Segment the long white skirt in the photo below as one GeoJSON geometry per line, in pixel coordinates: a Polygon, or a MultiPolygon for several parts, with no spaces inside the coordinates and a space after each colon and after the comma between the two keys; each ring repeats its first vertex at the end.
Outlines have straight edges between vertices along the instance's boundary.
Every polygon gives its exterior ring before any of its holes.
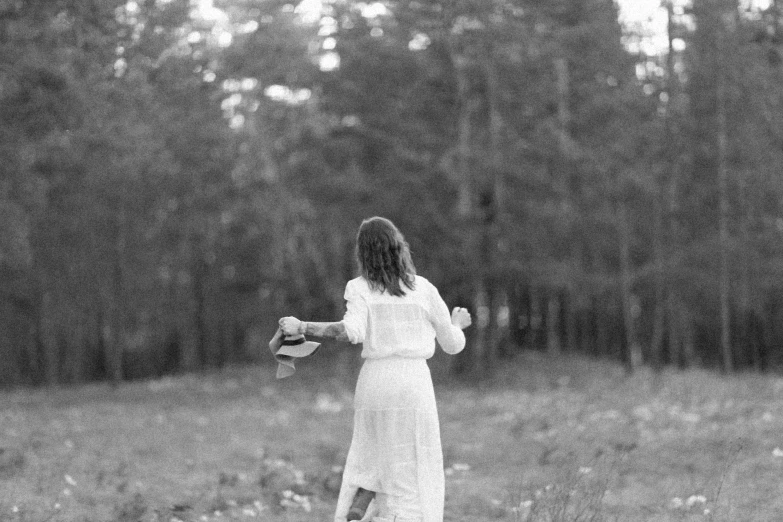
{"type": "Polygon", "coordinates": [[[335,522],[344,522],[354,496],[359,487],[377,492],[376,498],[364,520],[382,521],[395,519],[399,522],[442,522],[444,505],[444,470],[438,417],[431,375],[425,359],[391,357],[380,359],[366,359],[359,374],[354,400],[354,428],[335,516],[335,522]]]}

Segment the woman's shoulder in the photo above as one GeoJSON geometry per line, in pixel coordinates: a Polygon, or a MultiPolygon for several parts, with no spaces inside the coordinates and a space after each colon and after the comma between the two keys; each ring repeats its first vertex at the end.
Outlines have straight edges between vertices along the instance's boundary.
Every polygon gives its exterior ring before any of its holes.
{"type": "Polygon", "coordinates": [[[416,285],[421,284],[428,287],[432,285],[428,279],[421,275],[417,274],[414,277],[414,281],[416,285]]]}
{"type": "Polygon", "coordinates": [[[365,278],[361,276],[355,278],[348,281],[346,285],[346,293],[350,292],[355,293],[369,293],[370,289],[369,284],[365,278]]]}
{"type": "Polygon", "coordinates": [[[422,276],[417,274],[414,279],[414,283],[416,290],[421,291],[427,292],[432,291],[435,287],[428,279],[422,276]]]}

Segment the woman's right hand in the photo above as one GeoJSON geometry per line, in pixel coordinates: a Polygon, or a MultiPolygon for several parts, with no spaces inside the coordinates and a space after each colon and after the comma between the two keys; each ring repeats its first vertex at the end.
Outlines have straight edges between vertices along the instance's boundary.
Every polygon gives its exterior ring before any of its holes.
{"type": "Polygon", "coordinates": [[[291,316],[290,316],[279,319],[279,325],[283,332],[285,336],[290,336],[300,334],[302,333],[302,322],[296,318],[291,316]]]}
{"type": "Polygon", "coordinates": [[[452,324],[462,329],[466,328],[472,324],[472,319],[470,314],[466,308],[455,307],[452,311],[451,316],[451,320],[452,324]]]}

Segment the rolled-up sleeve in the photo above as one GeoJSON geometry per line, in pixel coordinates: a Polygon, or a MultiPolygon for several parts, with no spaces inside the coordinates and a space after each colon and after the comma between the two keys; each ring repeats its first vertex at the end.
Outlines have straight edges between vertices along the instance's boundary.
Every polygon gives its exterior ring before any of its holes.
{"type": "Polygon", "coordinates": [[[344,297],[346,301],[347,310],[342,321],[345,327],[347,336],[352,344],[362,343],[365,338],[367,327],[368,309],[368,305],[364,295],[356,287],[353,280],[346,285],[344,297]]]}
{"type": "Polygon", "coordinates": [[[445,352],[451,354],[456,354],[460,352],[464,349],[466,343],[466,339],[463,331],[458,327],[452,324],[450,313],[446,304],[440,295],[434,284],[430,289],[430,320],[435,330],[438,343],[445,352]]]}

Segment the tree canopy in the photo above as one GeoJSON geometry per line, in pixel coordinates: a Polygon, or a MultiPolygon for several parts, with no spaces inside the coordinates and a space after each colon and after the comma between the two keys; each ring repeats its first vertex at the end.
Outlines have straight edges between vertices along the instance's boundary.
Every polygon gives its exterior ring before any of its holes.
{"type": "Polygon", "coordinates": [[[256,359],[280,316],[290,314],[313,320],[333,320],[343,315],[343,285],[354,273],[353,242],[360,219],[379,214],[394,220],[410,241],[418,271],[436,283],[450,305],[468,306],[475,315],[469,349],[453,361],[451,371],[478,379],[521,349],[582,353],[622,360],[630,370],[642,364],[777,369],[782,361],[783,196],[783,112],[781,14],[775,1],[762,10],[733,0],[664,1],[668,47],[650,50],[649,36],[621,24],[613,0],[390,0],[385,2],[242,0],[42,0],[0,3],[0,356],[0,384],[51,384],[99,379],[122,380],[256,359]]]}

